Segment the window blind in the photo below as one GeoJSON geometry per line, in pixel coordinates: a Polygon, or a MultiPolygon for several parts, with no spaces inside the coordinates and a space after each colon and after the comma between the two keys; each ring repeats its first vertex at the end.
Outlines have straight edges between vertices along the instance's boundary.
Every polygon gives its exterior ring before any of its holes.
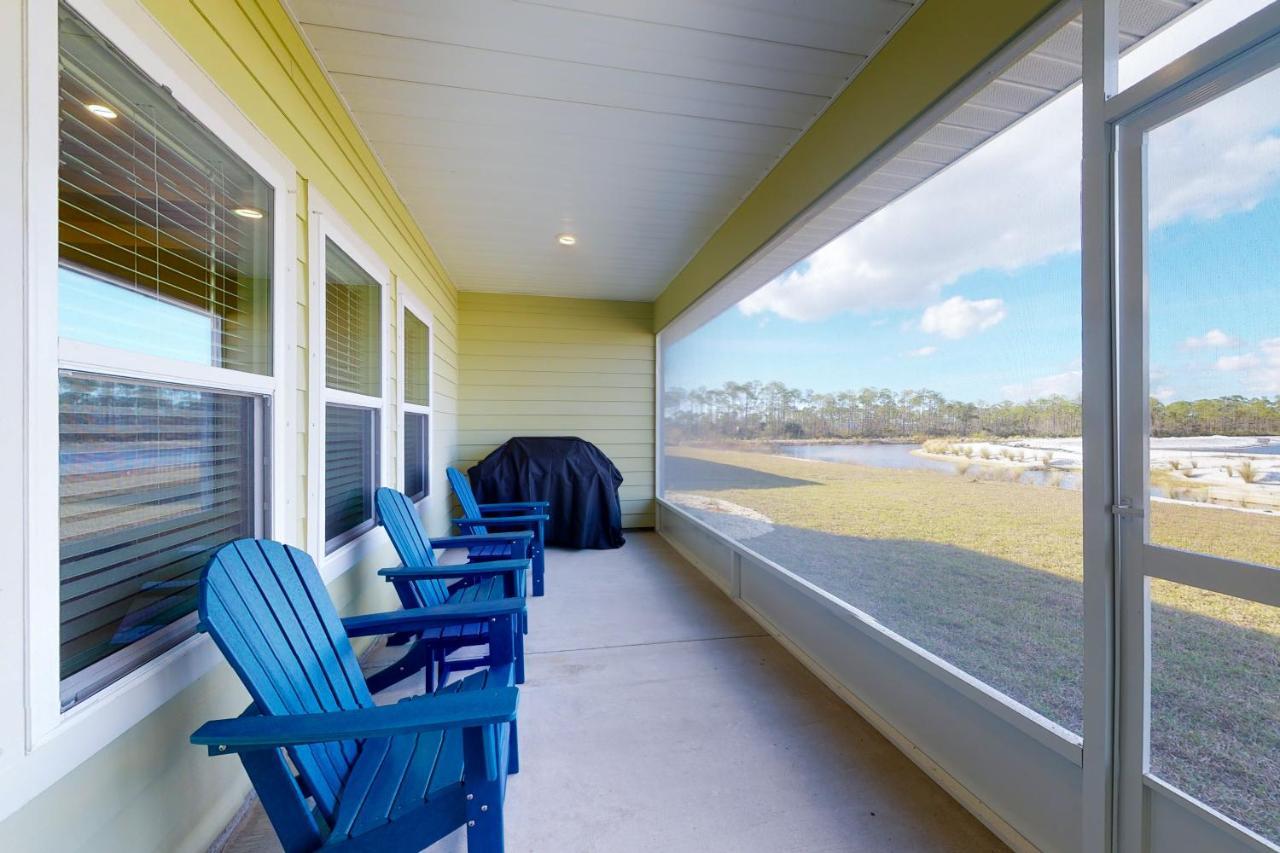
{"type": "Polygon", "coordinates": [[[373,527],[373,501],[378,482],[377,438],[379,413],[375,410],[328,404],[326,408],[325,459],[325,528],[326,550],[331,550],[373,527]]]}
{"type": "Polygon", "coordinates": [[[427,495],[429,490],[429,415],[407,411],[404,416],[404,439],[405,491],[413,500],[418,500],[427,495]]]}
{"type": "Polygon", "coordinates": [[[272,188],[173,99],[64,5],[60,9],[59,140],[59,255],[61,265],[102,283],[146,298],[125,302],[102,289],[86,290],[83,277],[73,280],[79,287],[60,286],[60,334],[65,337],[261,374],[271,373],[271,324],[270,295],[272,188]],[[205,340],[157,349],[150,332],[172,318],[175,306],[206,325],[205,340]]]}
{"type": "Polygon", "coordinates": [[[381,291],[379,283],[330,240],[326,239],[325,259],[326,271],[326,383],[329,388],[375,397],[381,396],[381,291]]]}
{"type": "Polygon", "coordinates": [[[405,398],[406,402],[425,406],[430,406],[430,328],[410,311],[404,311],[404,330],[405,398]]]}
{"type": "Polygon", "coordinates": [[[61,604],[61,676],[70,677],[195,610],[198,574],[213,549],[229,540],[256,534],[256,481],[264,472],[255,469],[255,397],[63,372],[59,384],[60,576],[61,604]]]}

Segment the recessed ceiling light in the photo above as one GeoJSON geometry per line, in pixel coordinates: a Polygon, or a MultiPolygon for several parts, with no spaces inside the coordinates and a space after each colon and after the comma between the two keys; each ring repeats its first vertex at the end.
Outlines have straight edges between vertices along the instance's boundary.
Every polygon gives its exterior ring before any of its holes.
{"type": "Polygon", "coordinates": [[[250,207],[239,207],[232,210],[235,215],[245,218],[258,220],[264,217],[263,211],[250,207]]]}
{"type": "Polygon", "coordinates": [[[577,239],[573,234],[564,233],[557,236],[557,239],[560,244],[567,246],[576,245],[577,239]]]}
{"type": "Polygon", "coordinates": [[[118,115],[116,111],[110,107],[104,104],[95,103],[85,104],[87,110],[95,115],[105,119],[115,119],[118,115]]]}

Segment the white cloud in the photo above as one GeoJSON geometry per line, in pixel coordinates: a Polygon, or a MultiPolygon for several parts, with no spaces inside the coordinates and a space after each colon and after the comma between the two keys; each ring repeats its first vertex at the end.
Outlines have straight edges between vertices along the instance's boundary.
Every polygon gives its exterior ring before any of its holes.
{"type": "Polygon", "coordinates": [[[1220,371],[1235,371],[1252,369],[1261,365],[1262,361],[1257,355],[1251,353],[1242,355],[1220,357],[1215,364],[1216,369],[1220,371]]]}
{"type": "Polygon", "coordinates": [[[906,355],[910,357],[920,358],[932,356],[938,352],[938,347],[934,346],[926,346],[908,351],[906,355]]]}
{"type": "Polygon", "coordinates": [[[1259,341],[1257,352],[1251,352],[1238,355],[1220,357],[1215,363],[1216,370],[1226,372],[1237,372],[1241,374],[1239,380],[1241,392],[1246,392],[1263,395],[1280,395],[1280,337],[1259,341]]]}
{"type": "Polygon", "coordinates": [[[1024,383],[1020,383],[1003,386],[1001,390],[1005,399],[1017,401],[1042,398],[1052,396],[1062,396],[1068,398],[1075,398],[1081,393],[1082,381],[1082,370],[1070,370],[1063,372],[1036,378],[1024,383]]]}
{"type": "Polygon", "coordinates": [[[1163,403],[1168,403],[1177,398],[1177,393],[1174,388],[1167,386],[1161,386],[1152,390],[1151,394],[1154,398],[1163,403]]]}
{"type": "MultiPolygon", "coordinates": [[[[819,320],[844,311],[859,313],[919,307],[940,298],[945,288],[965,276],[982,270],[1015,271],[1079,248],[1080,91],[1075,88],[811,254],[808,264],[784,273],[738,304],[746,315],[768,312],[799,321],[819,320]]],[[[1150,146],[1150,220],[1155,229],[1194,219],[1210,219],[1256,206],[1280,181],[1280,137],[1272,85],[1246,86],[1152,132],[1150,146]]],[[[1165,32],[1146,41],[1123,59],[1122,66],[1143,63],[1158,67],[1186,50],[1165,32]]]]}
{"type": "Polygon", "coordinates": [[[1225,348],[1239,346],[1240,340],[1224,332],[1220,329],[1215,328],[1198,337],[1189,337],[1183,341],[1183,347],[1190,349],[1215,348],[1225,348]]]}
{"type": "Polygon", "coordinates": [[[959,339],[990,329],[1006,318],[1007,312],[1002,299],[969,300],[959,296],[955,296],[938,304],[928,306],[921,315],[920,330],[930,334],[936,334],[949,339],[959,339]]]}

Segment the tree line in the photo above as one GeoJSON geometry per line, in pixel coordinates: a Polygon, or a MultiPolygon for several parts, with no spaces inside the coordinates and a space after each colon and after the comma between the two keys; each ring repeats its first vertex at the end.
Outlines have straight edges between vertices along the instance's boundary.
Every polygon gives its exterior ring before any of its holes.
{"type": "MultiPolygon", "coordinates": [[[[793,388],[778,382],[726,382],[721,388],[671,388],[664,390],[664,426],[670,441],[725,438],[750,439],[880,439],[914,437],[1016,436],[1067,437],[1081,435],[1082,400],[1055,395],[1025,401],[969,402],[950,400],[930,389],[894,391],[883,387],[825,393],[793,388]]],[[[1280,435],[1280,398],[1230,396],[1165,404],[1151,399],[1152,434],[1161,437],[1208,435],[1280,435]]]]}

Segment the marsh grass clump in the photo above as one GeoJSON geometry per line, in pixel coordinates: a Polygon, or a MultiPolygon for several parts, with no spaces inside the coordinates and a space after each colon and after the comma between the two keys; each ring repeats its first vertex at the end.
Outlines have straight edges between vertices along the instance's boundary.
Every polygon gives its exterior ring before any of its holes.
{"type": "Polygon", "coordinates": [[[1054,458],[1052,453],[1045,453],[1040,457],[1041,464],[1044,470],[1050,470],[1053,468],[1054,458]]]}
{"type": "Polygon", "coordinates": [[[962,445],[960,453],[967,458],[972,458],[974,454],[974,448],[969,445],[962,445]]]}
{"type": "Polygon", "coordinates": [[[1173,459],[1169,459],[1168,464],[1170,469],[1175,472],[1180,470],[1182,466],[1181,460],[1173,459]]]}
{"type": "Polygon", "coordinates": [[[968,473],[972,466],[972,463],[965,461],[960,461],[955,463],[954,462],[955,473],[959,476],[964,476],[968,473]]]}
{"type": "Polygon", "coordinates": [[[1234,465],[1228,464],[1224,466],[1224,470],[1229,480],[1231,478],[1235,475],[1235,470],[1234,465]]]}
{"type": "Polygon", "coordinates": [[[984,446],[980,449],[979,454],[983,460],[991,460],[993,457],[992,450],[988,447],[984,446]]]}
{"type": "Polygon", "coordinates": [[[1014,455],[1013,451],[1009,448],[1005,447],[1000,450],[1000,456],[1008,461],[1013,461],[1014,455]]]}
{"type": "Polygon", "coordinates": [[[1255,466],[1251,460],[1245,460],[1238,464],[1237,471],[1241,479],[1246,483],[1252,484],[1258,480],[1262,472],[1255,466]]]}

